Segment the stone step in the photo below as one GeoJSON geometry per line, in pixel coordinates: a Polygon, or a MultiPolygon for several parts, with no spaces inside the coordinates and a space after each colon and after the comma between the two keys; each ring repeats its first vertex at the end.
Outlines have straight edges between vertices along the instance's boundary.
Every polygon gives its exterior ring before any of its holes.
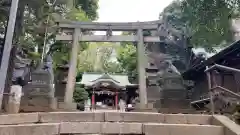
{"type": "Polygon", "coordinates": [[[224,128],[221,126],[207,125],[203,125],[185,124],[163,124],[152,123],[148,124],[144,124],[143,126],[144,134],[147,135],[159,135],[159,133],[163,134],[164,135],[224,135],[224,128]]]}
{"type": "Polygon", "coordinates": [[[217,115],[212,116],[210,115],[177,114],[168,114],[133,112],[130,113],[126,112],[52,112],[50,113],[36,113],[22,114],[0,115],[0,135],[8,134],[15,135],[45,135],[68,134],[134,134],[157,135],[161,134],[166,135],[230,135],[238,135],[240,132],[240,126],[235,123],[225,116],[217,115]]]}
{"type": "Polygon", "coordinates": [[[13,125],[0,125],[0,135],[6,134],[19,135],[45,135],[68,134],[136,134],[155,135],[159,135],[159,133],[166,135],[220,135],[224,135],[224,130],[222,126],[208,125],[204,125],[182,124],[170,124],[148,123],[128,123],[108,122],[63,122],[59,123],[51,123],[35,124],[13,125]]]}
{"type": "Polygon", "coordinates": [[[0,125],[6,125],[4,124],[11,125],[17,124],[36,123],[49,123],[70,122],[129,122],[150,123],[157,123],[178,124],[192,124],[207,125],[211,124],[213,117],[210,115],[204,115],[198,114],[200,115],[186,114],[162,114],[158,113],[142,112],[44,112],[40,113],[24,113],[18,114],[0,115],[0,125]]]}
{"type": "Polygon", "coordinates": [[[162,108],[158,109],[159,114],[160,113],[163,113],[168,114],[166,113],[175,114],[180,114],[178,113],[185,114],[199,114],[199,112],[198,112],[194,109],[190,108],[186,109],[183,109],[179,108],[181,109],[177,108],[162,108]]]}

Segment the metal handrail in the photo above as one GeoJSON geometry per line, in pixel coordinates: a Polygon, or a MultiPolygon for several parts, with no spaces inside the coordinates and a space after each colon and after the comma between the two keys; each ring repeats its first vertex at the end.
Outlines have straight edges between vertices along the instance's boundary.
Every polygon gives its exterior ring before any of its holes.
{"type": "Polygon", "coordinates": [[[238,69],[225,66],[217,64],[214,65],[209,68],[207,66],[207,70],[206,68],[205,72],[207,75],[208,85],[210,92],[210,96],[211,110],[212,114],[214,114],[215,106],[214,108],[213,95],[213,90],[218,89],[222,90],[223,91],[231,94],[235,96],[240,99],[240,95],[226,88],[219,86],[212,87],[211,84],[212,86],[211,80],[212,82],[211,77],[211,73],[209,73],[213,70],[214,70],[218,69],[227,71],[240,73],[240,70],[238,69]]]}
{"type": "Polygon", "coordinates": [[[207,72],[217,69],[221,69],[226,71],[235,72],[236,72],[240,73],[240,70],[238,69],[225,66],[217,64],[214,65],[204,71],[207,72]]]}
{"type": "Polygon", "coordinates": [[[219,86],[215,87],[214,87],[209,90],[212,90],[219,89],[223,91],[231,94],[235,96],[240,99],[240,95],[234,92],[233,92],[230,90],[226,88],[219,86]]]}

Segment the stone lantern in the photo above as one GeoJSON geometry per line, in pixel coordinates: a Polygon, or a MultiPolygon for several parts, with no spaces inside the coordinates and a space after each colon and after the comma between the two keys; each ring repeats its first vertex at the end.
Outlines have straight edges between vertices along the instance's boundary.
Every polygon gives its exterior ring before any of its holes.
{"type": "Polygon", "coordinates": [[[67,64],[63,65],[59,65],[56,70],[55,82],[56,86],[55,84],[56,91],[55,92],[55,96],[58,100],[59,102],[59,100],[62,101],[64,100],[65,92],[67,81],[69,66],[70,65],[67,64]]]}

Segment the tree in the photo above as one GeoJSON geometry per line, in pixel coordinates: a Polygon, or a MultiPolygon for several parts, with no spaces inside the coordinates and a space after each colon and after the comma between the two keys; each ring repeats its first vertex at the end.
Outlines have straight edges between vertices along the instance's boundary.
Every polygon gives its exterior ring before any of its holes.
{"type": "Polygon", "coordinates": [[[80,81],[84,72],[106,73],[112,73],[110,74],[121,73],[125,73],[120,63],[116,60],[114,60],[115,56],[112,55],[115,54],[119,51],[117,50],[121,47],[117,44],[113,43],[90,43],[86,49],[82,51],[79,55],[78,67],[78,71],[77,75],[76,80],[78,83],[80,81]]]}
{"type": "MultiPolygon", "coordinates": [[[[55,37],[57,30],[55,26],[55,21],[58,20],[65,19],[79,21],[83,21],[94,20],[97,18],[98,0],[39,0],[20,0],[19,4],[16,27],[15,34],[16,44],[18,44],[32,55],[33,54],[37,54],[33,57],[38,56],[39,61],[41,54],[45,55],[47,48],[51,47],[51,53],[59,57],[62,52],[58,50],[69,50],[68,46],[64,43],[56,42],[55,37]],[[37,47],[38,49],[37,53],[33,53],[36,49],[37,47]],[[69,3],[73,4],[71,7],[69,3]],[[61,45],[57,47],[57,45],[61,45]],[[57,51],[57,53],[54,52],[57,51]]],[[[0,3],[0,22],[1,28],[6,27],[7,17],[8,17],[9,9],[11,2],[10,0],[2,0],[0,3]]],[[[54,60],[61,64],[68,56],[67,52],[63,52],[60,58],[58,57],[54,57],[59,59],[54,60]]],[[[81,49],[84,49],[88,45],[84,44],[86,46],[81,49]]]]}
{"type": "Polygon", "coordinates": [[[112,61],[114,62],[110,61],[106,63],[105,68],[104,70],[108,73],[114,74],[117,73],[121,73],[119,74],[124,73],[123,71],[123,69],[118,61],[112,61]]]}
{"type": "Polygon", "coordinates": [[[73,94],[74,103],[75,101],[77,104],[77,109],[84,111],[84,107],[85,109],[84,105],[86,104],[84,104],[87,99],[88,101],[89,96],[88,92],[83,88],[79,86],[77,86],[76,85],[75,90],[73,94]]]}
{"type": "Polygon", "coordinates": [[[125,73],[127,73],[128,76],[130,81],[133,82],[133,81],[137,81],[137,74],[138,76],[137,70],[138,72],[137,65],[137,54],[136,47],[131,44],[125,44],[125,45],[120,47],[118,51],[117,59],[120,65],[123,69],[124,74],[125,73]]]}
{"type": "MultiPolygon", "coordinates": [[[[60,19],[79,20],[83,20],[85,21],[90,19],[93,20],[97,18],[97,12],[98,4],[96,0],[69,0],[67,1],[63,0],[20,0],[19,5],[16,25],[15,36],[15,42],[30,52],[34,52],[36,46],[39,54],[45,53],[43,49],[45,44],[48,47],[55,43],[54,39],[57,32],[55,25],[55,21],[60,19]],[[75,1],[73,7],[67,7],[69,1],[74,1],[75,1]]],[[[6,26],[7,17],[8,11],[9,13],[10,0],[2,0],[0,3],[0,24],[2,28],[6,26]]]]}
{"type": "Polygon", "coordinates": [[[103,73],[104,72],[113,73],[115,69],[113,68],[116,68],[117,72],[120,72],[120,68],[118,65],[118,63],[114,62],[111,61],[111,56],[115,50],[117,50],[118,46],[117,48],[118,45],[113,43],[90,43],[88,46],[88,48],[80,53],[79,57],[78,68],[79,72],[99,72],[103,73]]]}
{"type": "Polygon", "coordinates": [[[228,0],[230,1],[222,0],[210,0],[212,1],[204,0],[185,0],[181,1],[177,0],[171,4],[167,7],[164,10],[161,14],[161,18],[166,20],[166,21],[177,29],[181,31],[186,35],[191,37],[191,44],[195,47],[202,47],[209,51],[213,51],[213,48],[225,45],[230,42],[232,42],[233,34],[231,24],[232,19],[234,19],[239,16],[239,12],[240,2],[239,0],[228,0]]]}
{"type": "MultiPolygon", "coordinates": [[[[71,7],[69,8],[67,5],[70,0],[20,0],[18,9],[17,20],[15,30],[15,36],[14,44],[18,45],[17,47],[22,49],[29,54],[28,58],[33,59],[33,57],[35,61],[40,62],[41,56],[42,54],[45,55],[47,48],[51,48],[49,52],[53,55],[54,65],[64,64],[63,63],[69,60],[69,44],[55,41],[55,37],[57,33],[57,29],[55,25],[56,20],[67,19],[80,21],[84,20],[85,21],[90,19],[93,20],[97,18],[97,0],[82,0],[74,3],[75,8],[71,7]],[[37,53],[35,51],[37,47],[37,53]]],[[[6,28],[7,22],[9,12],[9,8],[11,4],[11,0],[1,0],[0,5],[0,28],[6,28]]],[[[10,62],[14,62],[14,55],[12,55],[10,62]]],[[[9,69],[8,74],[9,78],[11,78],[11,72],[9,69]]],[[[87,46],[81,46],[83,50],[87,46]]],[[[8,86],[11,84],[7,82],[8,86]]],[[[77,98],[83,98],[82,96],[77,98]]]]}
{"type": "Polygon", "coordinates": [[[87,91],[83,88],[78,86],[76,86],[73,96],[75,102],[78,103],[83,104],[85,100],[86,101],[88,99],[89,95],[87,91]]]}
{"type": "MultiPolygon", "coordinates": [[[[54,63],[55,67],[58,65],[60,65],[66,63],[68,60],[69,62],[71,49],[70,46],[72,45],[68,43],[64,43],[59,41],[55,41],[54,39],[50,41],[53,41],[55,42],[51,43],[53,44],[50,44],[49,54],[50,52],[53,56],[54,63]]],[[[86,14],[83,10],[79,9],[72,9],[71,11],[66,13],[66,15],[65,19],[71,20],[74,21],[85,21],[89,20],[86,14]]],[[[83,42],[79,43],[80,47],[79,53],[87,48],[89,43],[81,43],[83,42]]]]}
{"type": "Polygon", "coordinates": [[[83,11],[85,11],[89,18],[89,19],[94,20],[98,18],[97,10],[98,8],[98,0],[76,0],[76,4],[75,2],[76,7],[80,7],[83,11]]]}

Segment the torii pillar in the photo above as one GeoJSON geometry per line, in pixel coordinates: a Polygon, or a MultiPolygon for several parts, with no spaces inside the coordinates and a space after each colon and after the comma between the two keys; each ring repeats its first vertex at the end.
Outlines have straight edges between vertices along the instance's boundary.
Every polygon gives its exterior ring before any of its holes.
{"type": "Polygon", "coordinates": [[[80,28],[75,28],[74,31],[72,47],[70,60],[69,67],[67,82],[65,93],[64,101],[66,106],[67,107],[71,107],[72,109],[73,101],[73,93],[75,89],[76,74],[77,70],[77,63],[79,48],[79,38],[81,38],[81,32],[80,28]]]}
{"type": "Polygon", "coordinates": [[[137,50],[138,58],[138,75],[139,91],[140,105],[140,109],[145,109],[147,106],[147,97],[146,80],[146,76],[145,71],[146,73],[145,66],[146,65],[145,62],[146,62],[145,57],[144,40],[143,33],[143,29],[141,28],[139,28],[137,32],[138,38],[137,50]]]}

